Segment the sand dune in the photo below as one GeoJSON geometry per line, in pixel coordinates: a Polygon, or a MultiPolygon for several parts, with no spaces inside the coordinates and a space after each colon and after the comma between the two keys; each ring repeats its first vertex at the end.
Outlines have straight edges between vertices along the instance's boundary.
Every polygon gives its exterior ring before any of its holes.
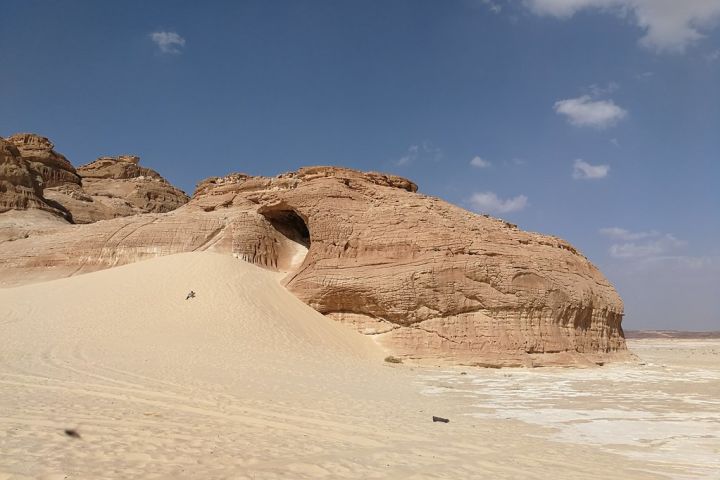
{"type": "Polygon", "coordinates": [[[607,478],[610,471],[618,478],[662,478],[663,465],[632,458],[594,445],[552,439],[547,427],[533,422],[478,415],[470,408],[477,400],[474,391],[458,389],[446,377],[482,382],[483,376],[463,375],[460,368],[451,371],[385,363],[385,353],[371,339],[319,315],[281,287],[281,276],[228,256],[204,252],[169,256],[81,276],[0,291],[0,478],[513,478],[607,478]],[[453,390],[454,395],[433,395],[432,385],[453,390]],[[452,418],[449,424],[432,423],[432,414],[452,418]],[[65,429],[75,429],[81,438],[66,436],[65,429]],[[191,289],[197,293],[195,299],[184,299],[191,289]]]}

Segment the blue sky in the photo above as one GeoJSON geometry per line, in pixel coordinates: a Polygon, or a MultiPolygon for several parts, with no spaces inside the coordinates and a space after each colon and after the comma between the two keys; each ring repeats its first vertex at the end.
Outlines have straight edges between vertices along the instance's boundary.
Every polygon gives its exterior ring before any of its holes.
{"type": "Polygon", "coordinates": [[[422,191],[470,209],[500,216],[526,229],[563,236],[585,253],[617,286],[626,303],[626,328],[720,329],[720,0],[425,0],[328,1],[132,2],[2,0],[0,43],[0,136],[29,130],[49,137],[76,166],[101,156],[132,153],[189,193],[201,178],[237,171],[270,176],[306,165],[329,164],[396,173],[415,180],[422,191]]]}

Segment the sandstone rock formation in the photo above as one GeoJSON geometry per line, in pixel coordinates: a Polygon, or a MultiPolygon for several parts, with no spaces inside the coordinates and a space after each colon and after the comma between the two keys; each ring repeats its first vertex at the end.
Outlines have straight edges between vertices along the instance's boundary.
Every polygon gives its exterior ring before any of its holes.
{"type": "Polygon", "coordinates": [[[22,210],[29,209],[40,209],[54,213],[73,223],[90,223],[101,220],[152,212],[168,212],[186,203],[189,199],[185,193],[171,185],[155,171],[139,165],[139,156],[102,157],[91,163],[75,169],[65,157],[54,150],[54,145],[45,137],[28,133],[14,134],[6,140],[3,155],[6,173],[0,175],[0,180],[5,186],[0,193],[5,199],[0,201],[8,209],[22,210]],[[11,155],[10,146],[16,147],[11,155]]]}
{"type": "Polygon", "coordinates": [[[70,162],[62,155],[54,151],[54,145],[48,138],[29,133],[20,133],[11,136],[7,140],[15,145],[18,149],[22,157],[29,163],[29,167],[36,172],[42,177],[42,188],[48,188],[66,184],[81,185],[80,177],[70,162]]]}
{"type": "Polygon", "coordinates": [[[10,210],[22,210],[32,208],[47,210],[51,210],[42,196],[41,178],[32,170],[27,162],[23,160],[19,150],[14,144],[0,138],[0,213],[10,210]]]}
{"type": "Polygon", "coordinates": [[[82,179],[82,190],[67,185],[50,190],[46,195],[64,206],[72,215],[74,223],[90,223],[101,220],[153,212],[161,213],[170,211],[186,203],[190,199],[185,193],[170,184],[157,172],[149,168],[139,166],[139,156],[101,157],[92,163],[79,167],[77,170],[82,179]]]}
{"type": "Polygon", "coordinates": [[[168,213],[137,215],[35,235],[4,244],[0,251],[0,277],[6,284],[27,281],[36,272],[61,277],[173,253],[201,250],[225,252],[267,268],[286,271],[285,286],[317,311],[375,337],[396,355],[433,358],[473,364],[508,365],[599,363],[625,355],[626,348],[621,325],[624,305],[613,287],[584,256],[560,238],[522,231],[513,225],[490,217],[476,215],[438,199],[416,193],[416,184],[399,177],[332,167],[310,167],[271,178],[234,174],[200,182],[191,202],[168,213]]]}

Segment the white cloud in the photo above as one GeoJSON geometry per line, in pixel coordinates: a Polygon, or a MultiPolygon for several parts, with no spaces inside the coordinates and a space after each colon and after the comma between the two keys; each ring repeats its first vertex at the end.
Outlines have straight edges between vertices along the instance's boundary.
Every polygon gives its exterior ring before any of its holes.
{"type": "Polygon", "coordinates": [[[610,169],[610,165],[592,165],[580,159],[576,159],[573,165],[573,172],[572,177],[575,179],[589,180],[594,179],[600,179],[605,178],[608,174],[610,169]]]}
{"type": "Polygon", "coordinates": [[[610,250],[611,257],[620,258],[638,258],[659,259],[667,257],[669,253],[686,245],[686,242],[678,239],[670,234],[664,234],[642,243],[634,242],[619,243],[611,245],[610,250]]]}
{"type": "Polygon", "coordinates": [[[632,258],[618,258],[603,265],[603,271],[614,284],[623,297],[627,321],[623,319],[623,325],[632,328],[665,328],[689,330],[718,330],[718,319],[720,319],[720,298],[717,294],[717,286],[720,281],[720,255],[687,255],[674,253],[664,255],[632,258]]]}
{"type": "Polygon", "coordinates": [[[616,138],[612,138],[608,141],[616,147],[619,148],[621,147],[619,140],[616,138]]]}
{"type": "Polygon", "coordinates": [[[618,227],[610,227],[606,228],[603,228],[599,230],[603,235],[613,239],[629,241],[633,240],[637,240],[660,236],[660,233],[654,230],[646,232],[634,232],[618,227]]]}
{"type": "Polygon", "coordinates": [[[444,158],[444,154],[442,150],[428,142],[423,142],[423,143],[410,146],[404,155],[394,162],[395,165],[400,166],[407,166],[419,161],[428,160],[437,162],[442,160],[444,158]]]}
{"type": "Polygon", "coordinates": [[[566,116],[569,122],[576,126],[587,126],[599,129],[603,129],[616,124],[627,115],[627,111],[617,105],[611,100],[594,100],[588,95],[584,95],[580,97],[556,101],[553,108],[557,113],[566,116]]]}
{"type": "Polygon", "coordinates": [[[716,61],[720,60],[720,49],[717,49],[705,55],[705,58],[708,63],[712,63],[716,61]]]}
{"type": "Polygon", "coordinates": [[[487,168],[491,166],[491,162],[484,159],[479,156],[475,156],[470,162],[470,165],[479,168],[487,168]]]}
{"type": "Polygon", "coordinates": [[[501,13],[502,9],[502,7],[500,4],[493,0],[481,0],[481,2],[487,6],[490,11],[497,14],[501,13]]]}
{"type": "Polygon", "coordinates": [[[686,242],[678,239],[672,234],[662,233],[655,230],[634,232],[620,227],[609,227],[598,230],[601,234],[613,240],[616,240],[625,243],[616,243],[610,246],[610,255],[616,258],[632,258],[648,260],[660,260],[672,258],[690,258],[669,255],[676,250],[686,245],[686,242]]]}
{"type": "Polygon", "coordinates": [[[479,192],[473,194],[469,201],[474,210],[484,213],[508,213],[524,209],[527,205],[528,198],[524,195],[519,195],[515,197],[504,200],[500,198],[493,192],[479,192]]]}
{"type": "Polygon", "coordinates": [[[603,86],[597,84],[593,84],[588,86],[588,90],[593,97],[601,96],[609,94],[616,91],[621,87],[618,83],[611,81],[607,85],[603,86]]]}
{"type": "Polygon", "coordinates": [[[525,5],[537,15],[548,15],[564,19],[572,17],[577,12],[588,9],[593,9],[613,13],[634,23],[644,31],[639,44],[658,52],[684,52],[686,48],[705,36],[700,31],[712,29],[720,20],[720,1],[716,0],[524,0],[525,5]]]}
{"type": "Polygon", "coordinates": [[[169,32],[161,31],[151,33],[150,37],[154,43],[158,46],[161,52],[167,54],[179,54],[186,43],[185,39],[175,32],[169,32]]]}

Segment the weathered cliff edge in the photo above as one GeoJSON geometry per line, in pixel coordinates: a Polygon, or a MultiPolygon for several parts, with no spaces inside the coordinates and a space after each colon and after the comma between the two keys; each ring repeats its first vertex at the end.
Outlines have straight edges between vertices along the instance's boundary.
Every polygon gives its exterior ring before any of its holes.
{"type": "Polygon", "coordinates": [[[90,223],[101,220],[152,212],[168,212],[186,203],[190,199],[183,192],[171,185],[154,170],[139,166],[139,157],[128,155],[113,157],[102,157],[88,164],[75,169],[65,156],[55,151],[53,143],[45,137],[28,133],[20,133],[4,139],[0,138],[0,212],[12,210],[39,209],[61,216],[71,223],[90,223]]]}
{"type": "Polygon", "coordinates": [[[244,260],[287,273],[284,282],[288,289],[314,309],[374,337],[394,355],[490,366],[590,364],[628,358],[621,323],[624,305],[614,288],[582,254],[560,238],[522,231],[501,220],[474,214],[435,198],[418,194],[416,184],[399,177],[332,167],[311,167],[270,178],[236,174],[201,181],[190,202],[170,212],[135,215],[83,225],[68,225],[28,232],[24,237],[0,243],[0,278],[5,285],[41,278],[58,278],[174,253],[202,250],[226,252],[244,260]]]}

